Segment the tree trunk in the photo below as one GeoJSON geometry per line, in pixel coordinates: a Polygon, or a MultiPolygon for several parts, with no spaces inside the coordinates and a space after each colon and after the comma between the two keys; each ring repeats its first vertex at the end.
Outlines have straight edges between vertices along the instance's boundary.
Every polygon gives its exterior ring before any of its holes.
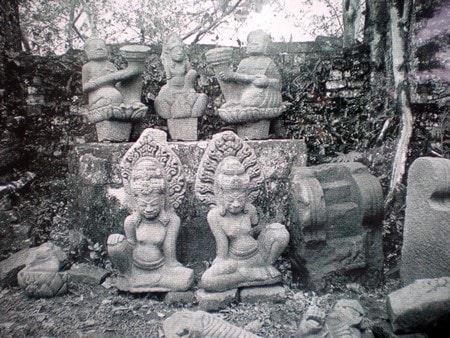
{"type": "Polygon", "coordinates": [[[396,192],[401,185],[404,176],[409,145],[413,130],[413,123],[414,121],[410,105],[410,96],[408,80],[408,60],[407,56],[411,16],[412,0],[406,0],[391,4],[389,11],[390,20],[390,24],[392,60],[392,69],[395,89],[394,96],[397,114],[401,116],[401,130],[397,145],[392,168],[389,191],[386,200],[386,205],[390,204],[394,197],[396,192]]]}

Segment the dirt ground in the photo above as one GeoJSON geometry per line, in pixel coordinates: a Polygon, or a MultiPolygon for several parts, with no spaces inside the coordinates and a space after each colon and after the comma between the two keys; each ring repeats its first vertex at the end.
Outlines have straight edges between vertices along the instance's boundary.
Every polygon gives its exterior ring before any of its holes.
{"type": "MultiPolygon", "coordinates": [[[[197,304],[176,305],[168,305],[163,302],[163,295],[151,294],[135,295],[119,292],[115,289],[107,289],[103,287],[72,283],[68,295],[47,299],[29,299],[22,290],[17,287],[0,290],[0,337],[155,337],[164,337],[162,326],[163,321],[175,312],[186,310],[194,311],[198,310],[197,304]]],[[[398,282],[394,281],[375,290],[366,290],[358,284],[349,284],[341,288],[320,295],[286,287],[287,299],[284,304],[261,303],[253,304],[233,304],[228,308],[214,314],[221,318],[263,337],[292,337],[297,330],[303,314],[310,304],[315,304],[325,311],[329,311],[337,299],[350,298],[359,300],[368,313],[365,325],[371,328],[376,337],[389,337],[389,326],[385,309],[385,296],[397,287],[398,282]]]]}

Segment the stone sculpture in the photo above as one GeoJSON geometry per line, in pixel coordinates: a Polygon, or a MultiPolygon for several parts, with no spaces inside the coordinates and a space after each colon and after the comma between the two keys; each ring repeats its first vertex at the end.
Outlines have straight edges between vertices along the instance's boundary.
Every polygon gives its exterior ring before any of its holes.
{"type": "Polygon", "coordinates": [[[184,312],[177,312],[163,322],[163,327],[164,333],[167,338],[189,337],[194,338],[227,338],[231,337],[250,338],[255,338],[259,336],[229,323],[215,316],[203,311],[190,312],[189,310],[184,312]]]}
{"type": "Polygon", "coordinates": [[[328,280],[339,275],[342,280],[349,271],[355,277],[363,278],[370,275],[374,284],[378,283],[383,263],[382,243],[381,234],[381,223],[383,215],[383,196],[381,186],[377,178],[371,175],[364,165],[355,162],[320,165],[306,168],[302,167],[292,169],[291,177],[291,203],[293,224],[291,228],[292,242],[292,252],[291,259],[294,270],[294,275],[314,288],[319,289],[325,286],[328,280]]]}
{"type": "Polygon", "coordinates": [[[365,311],[357,300],[343,299],[336,302],[329,314],[325,316],[325,312],[313,304],[308,308],[302,319],[297,332],[296,337],[300,338],[319,337],[342,338],[362,338],[360,337],[370,338],[374,337],[371,331],[366,328],[365,321],[365,311]]]}
{"type": "Polygon", "coordinates": [[[404,285],[411,283],[416,279],[445,277],[450,275],[450,159],[423,157],[415,160],[408,171],[408,184],[406,202],[405,220],[400,271],[401,278],[404,285]]]}
{"type": "Polygon", "coordinates": [[[119,234],[111,234],[107,240],[108,252],[112,262],[124,276],[115,283],[119,289],[132,292],[184,291],[190,288],[193,282],[193,270],[184,267],[177,261],[176,252],[176,241],[180,226],[180,220],[174,209],[181,204],[185,191],[185,180],[182,170],[182,166],[177,156],[167,145],[165,132],[153,129],[146,129],[135,144],[127,152],[120,163],[124,189],[133,213],[125,219],[124,226],[125,235],[119,234]]]}
{"type": "Polygon", "coordinates": [[[248,44],[247,49],[248,58],[243,59],[235,72],[230,71],[230,67],[232,52],[232,48],[218,48],[210,50],[205,54],[206,60],[213,68],[217,77],[226,101],[219,109],[219,115],[225,122],[236,125],[238,135],[243,138],[256,139],[268,138],[269,132],[270,120],[280,116],[284,109],[281,94],[281,77],[275,63],[266,55],[271,41],[270,36],[261,30],[250,32],[247,39],[248,44]]]}
{"type": "Polygon", "coordinates": [[[277,223],[270,224],[265,226],[259,223],[257,211],[252,203],[259,194],[259,185],[264,181],[254,151],[230,130],[215,135],[205,151],[196,177],[195,192],[197,197],[211,208],[207,217],[208,223],[216,241],[216,257],[210,268],[206,270],[201,279],[200,286],[207,291],[217,292],[244,286],[262,285],[273,284],[281,280],[280,272],[272,265],[280,255],[289,242],[289,234],[284,225],[277,223]]]}
{"type": "Polygon", "coordinates": [[[169,131],[172,139],[188,141],[197,140],[197,120],[204,112],[206,108],[207,100],[206,94],[196,92],[194,87],[198,76],[196,71],[191,68],[188,57],[186,54],[182,40],[177,34],[171,34],[163,45],[163,49],[161,57],[166,75],[167,84],[163,86],[155,100],[155,109],[158,114],[167,120],[169,131]]]}
{"type": "Polygon", "coordinates": [[[128,63],[127,69],[119,70],[108,60],[107,48],[104,40],[97,37],[92,37],[85,42],[85,51],[89,60],[82,68],[82,79],[83,91],[88,94],[89,110],[87,117],[88,122],[96,124],[97,135],[98,141],[128,141],[131,131],[131,121],[138,120],[144,117],[147,111],[147,106],[140,101],[142,82],[141,75],[144,69],[144,61],[150,51],[150,47],[135,45],[124,46],[120,50],[123,57],[128,63]]]}
{"type": "Polygon", "coordinates": [[[63,251],[52,243],[48,242],[43,244],[35,250],[31,251],[27,259],[25,268],[18,272],[17,279],[20,287],[23,288],[28,296],[37,298],[41,297],[46,298],[65,294],[68,290],[68,275],[64,272],[60,272],[62,262],[66,260],[66,256],[63,251]]]}

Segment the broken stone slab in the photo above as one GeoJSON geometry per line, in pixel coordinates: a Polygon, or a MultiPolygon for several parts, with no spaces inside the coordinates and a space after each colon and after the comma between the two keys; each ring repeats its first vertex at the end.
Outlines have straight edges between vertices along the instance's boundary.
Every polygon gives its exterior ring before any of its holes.
{"type": "Polygon", "coordinates": [[[98,285],[102,284],[105,280],[111,273],[105,269],[87,264],[83,263],[81,264],[77,264],[73,265],[71,269],[67,272],[70,276],[72,281],[78,283],[82,283],[92,285],[98,285]]]}
{"type": "Polygon", "coordinates": [[[450,277],[443,277],[434,279],[425,279],[417,280],[411,284],[403,288],[390,293],[387,298],[387,308],[389,316],[394,333],[407,333],[426,332],[430,329],[436,329],[432,326],[441,325],[450,319],[450,277]]]}
{"type": "Polygon", "coordinates": [[[417,279],[436,278],[450,276],[450,198],[450,159],[423,157],[415,160],[408,171],[408,181],[403,242],[401,259],[400,274],[403,285],[408,285],[417,279]]]}
{"type": "Polygon", "coordinates": [[[190,312],[192,311],[184,311],[182,312],[177,312],[165,320],[163,324],[164,335],[168,338],[185,337],[187,332],[188,337],[204,337],[227,338],[231,337],[250,338],[255,338],[259,336],[234,325],[209,313],[202,311],[190,312]]]}
{"type": "Polygon", "coordinates": [[[238,289],[234,289],[221,292],[207,292],[202,289],[196,290],[196,297],[199,304],[199,308],[206,311],[216,311],[227,308],[230,304],[238,300],[238,289]]]}
{"type": "Polygon", "coordinates": [[[15,253],[8,258],[0,262],[0,287],[16,286],[18,285],[17,280],[17,273],[25,267],[27,258],[29,254],[37,248],[27,248],[15,253]]]}
{"type": "Polygon", "coordinates": [[[259,302],[278,303],[284,303],[287,297],[285,290],[282,286],[278,285],[272,286],[266,286],[248,287],[240,289],[240,301],[244,303],[255,303],[259,302]]]}
{"type": "Polygon", "coordinates": [[[167,292],[167,293],[164,298],[164,303],[169,304],[185,304],[194,303],[196,300],[195,295],[193,291],[170,291],[172,292],[167,292]]]}

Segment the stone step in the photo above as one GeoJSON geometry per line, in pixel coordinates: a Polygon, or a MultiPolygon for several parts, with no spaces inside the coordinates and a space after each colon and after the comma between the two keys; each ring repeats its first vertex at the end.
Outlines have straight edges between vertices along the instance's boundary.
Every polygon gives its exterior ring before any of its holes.
{"type": "Polygon", "coordinates": [[[350,181],[344,180],[337,180],[339,181],[321,183],[324,195],[324,198],[327,206],[329,205],[333,205],[337,203],[347,202],[351,202],[354,197],[352,194],[352,185],[350,181]]]}

